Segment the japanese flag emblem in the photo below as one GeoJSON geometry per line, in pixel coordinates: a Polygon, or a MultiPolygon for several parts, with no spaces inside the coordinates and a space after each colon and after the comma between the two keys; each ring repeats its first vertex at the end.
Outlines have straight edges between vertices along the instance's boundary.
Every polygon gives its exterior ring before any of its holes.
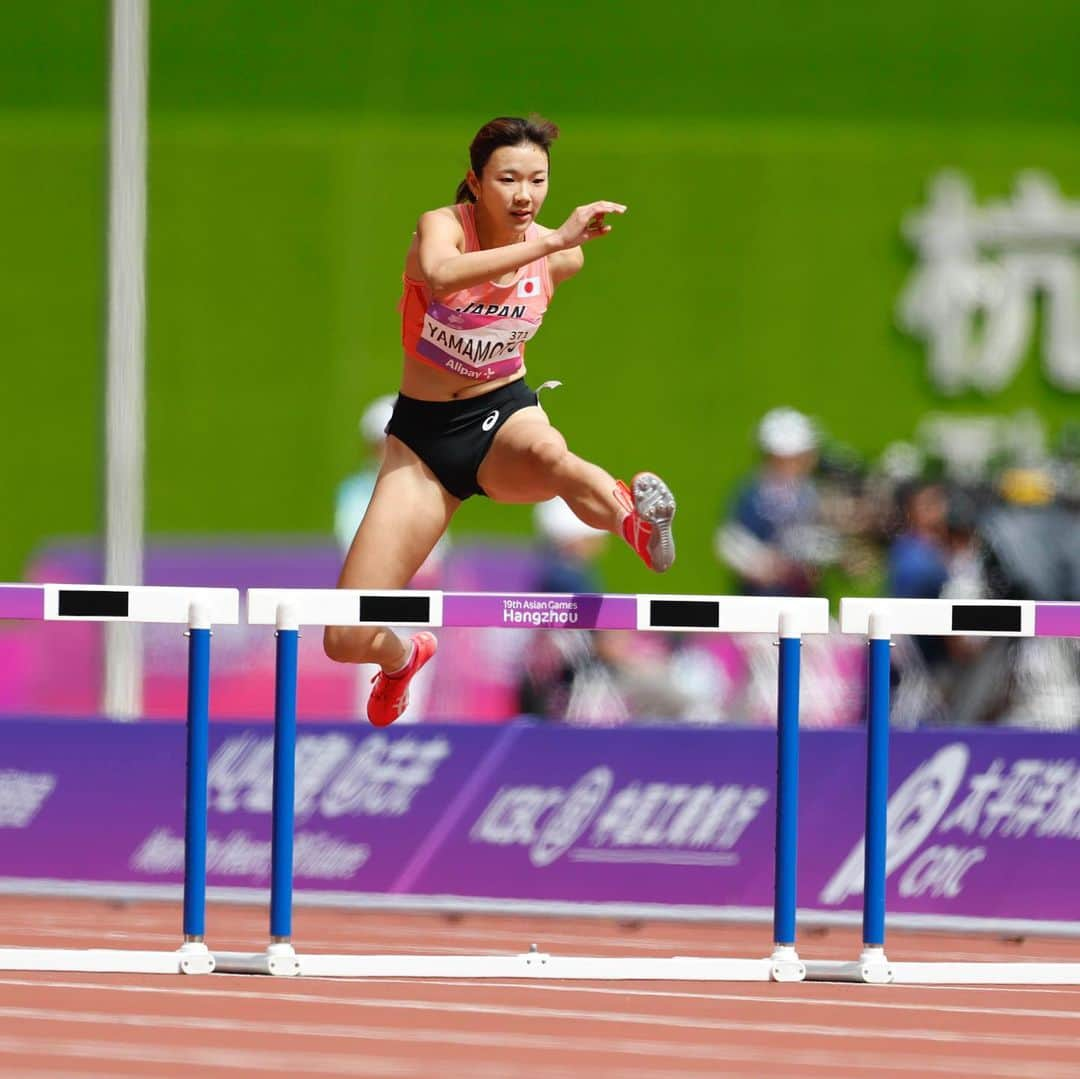
{"type": "Polygon", "coordinates": [[[517,289],[517,298],[526,299],[539,295],[541,290],[540,281],[539,277],[534,276],[524,278],[518,282],[517,289]]]}

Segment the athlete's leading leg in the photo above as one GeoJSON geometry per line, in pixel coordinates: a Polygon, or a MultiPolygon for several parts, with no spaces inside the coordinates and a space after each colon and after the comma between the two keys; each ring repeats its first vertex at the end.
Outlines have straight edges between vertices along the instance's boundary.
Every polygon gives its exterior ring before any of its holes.
{"type": "Polygon", "coordinates": [[[571,453],[561,433],[553,427],[542,409],[536,406],[518,410],[500,428],[478,471],[478,483],[488,496],[497,501],[512,503],[535,503],[561,495],[582,520],[593,527],[613,531],[617,529],[622,513],[611,494],[617,482],[605,470],[571,453]]]}
{"type": "Polygon", "coordinates": [[[622,535],[650,567],[662,573],[674,562],[675,552],[671,526],[676,502],[663,480],[649,472],[635,475],[632,490],[596,465],[570,452],[561,433],[552,426],[544,410],[537,405],[514,413],[500,429],[478,472],[478,482],[489,497],[502,502],[539,502],[560,495],[580,519],[592,526],[622,535]]]}

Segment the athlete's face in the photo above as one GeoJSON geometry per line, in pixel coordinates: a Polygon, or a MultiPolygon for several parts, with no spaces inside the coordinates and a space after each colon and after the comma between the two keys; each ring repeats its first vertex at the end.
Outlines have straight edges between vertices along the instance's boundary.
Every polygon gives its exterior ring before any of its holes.
{"type": "Polygon", "coordinates": [[[539,212],[547,196],[549,160],[544,150],[531,142],[515,146],[499,148],[492,153],[479,178],[470,172],[470,183],[479,206],[498,230],[510,232],[515,235],[524,234],[539,212]]]}

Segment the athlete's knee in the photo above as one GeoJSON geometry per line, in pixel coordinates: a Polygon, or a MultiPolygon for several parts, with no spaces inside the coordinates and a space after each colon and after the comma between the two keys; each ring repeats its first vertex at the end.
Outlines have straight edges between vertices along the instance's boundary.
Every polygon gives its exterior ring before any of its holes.
{"type": "Polygon", "coordinates": [[[538,470],[550,474],[557,474],[568,456],[568,449],[565,440],[559,432],[552,430],[538,437],[530,446],[528,452],[530,460],[538,470]]]}
{"type": "Polygon", "coordinates": [[[367,661],[374,635],[374,630],[366,627],[327,626],[324,630],[323,648],[326,656],[335,662],[346,663],[362,663],[367,661]]]}

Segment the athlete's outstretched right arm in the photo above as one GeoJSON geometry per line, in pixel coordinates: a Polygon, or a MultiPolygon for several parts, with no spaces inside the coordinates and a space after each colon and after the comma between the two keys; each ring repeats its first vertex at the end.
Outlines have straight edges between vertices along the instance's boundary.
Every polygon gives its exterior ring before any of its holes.
{"type": "Polygon", "coordinates": [[[463,252],[464,238],[461,226],[453,212],[446,209],[431,211],[422,215],[417,225],[417,255],[422,275],[433,295],[439,297],[510,273],[537,259],[580,246],[587,241],[609,233],[611,227],[603,222],[604,214],[625,212],[625,206],[607,201],[598,201],[575,209],[565,223],[558,229],[529,241],[473,252],[463,252]]]}

